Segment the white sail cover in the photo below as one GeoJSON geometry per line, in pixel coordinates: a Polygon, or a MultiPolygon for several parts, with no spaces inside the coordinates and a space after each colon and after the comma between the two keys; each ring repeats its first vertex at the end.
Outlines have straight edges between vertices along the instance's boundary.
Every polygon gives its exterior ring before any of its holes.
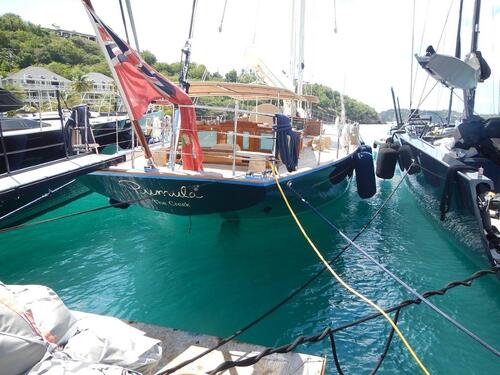
{"type": "Polygon", "coordinates": [[[479,79],[479,70],[474,68],[467,63],[453,56],[443,55],[436,53],[433,54],[422,56],[415,55],[418,62],[432,77],[446,86],[452,88],[456,88],[466,90],[472,89],[476,87],[479,79]]]}
{"type": "Polygon", "coordinates": [[[112,375],[139,374],[143,371],[150,372],[161,358],[162,350],[160,341],[146,336],[144,332],[129,326],[122,321],[116,318],[78,312],[69,310],[55,292],[45,286],[35,285],[5,285],[0,282],[0,375],[17,375],[26,374],[28,370],[30,375],[74,375],[81,374],[112,375]]]}
{"type": "Polygon", "coordinates": [[[15,295],[6,285],[0,283],[0,375],[10,375],[21,374],[28,370],[43,358],[47,351],[48,345],[37,328],[34,327],[32,313],[16,300],[15,295]]]}

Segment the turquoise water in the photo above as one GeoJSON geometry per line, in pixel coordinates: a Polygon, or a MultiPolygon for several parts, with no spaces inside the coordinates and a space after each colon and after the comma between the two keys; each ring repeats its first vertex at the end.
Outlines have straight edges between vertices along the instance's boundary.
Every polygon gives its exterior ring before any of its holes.
{"type": "MultiPolygon", "coordinates": [[[[218,217],[175,217],[135,207],[126,210],[110,209],[0,235],[2,257],[0,279],[6,283],[44,284],[53,288],[71,308],[111,315],[203,333],[227,336],[266,310],[322,267],[289,218],[227,222],[218,217]]],[[[481,250],[468,249],[452,238],[426,211],[403,184],[387,208],[358,240],[359,244],[403,279],[420,291],[442,287],[449,281],[464,278],[489,265],[481,250]]],[[[327,325],[337,326],[372,312],[371,308],[351,296],[325,273],[308,289],[272,316],[239,338],[244,341],[265,345],[277,345],[289,342],[297,335],[315,333],[327,325]]],[[[498,372],[500,362],[495,357],[424,306],[411,306],[400,315],[400,327],[431,372],[442,374],[482,374],[498,372]]],[[[496,347],[500,347],[500,312],[499,281],[488,275],[469,288],[456,288],[445,296],[432,298],[435,304],[496,347]]],[[[382,306],[387,307],[411,296],[354,250],[347,251],[334,266],[345,280],[382,306]]],[[[388,330],[386,322],[379,319],[338,334],[337,345],[341,361],[348,374],[368,373],[382,349],[388,330]]],[[[320,209],[351,237],[360,229],[391,191],[398,181],[397,175],[393,181],[379,181],[379,192],[374,198],[364,201],[358,198],[353,183],[344,198],[320,209]]],[[[344,246],[344,242],[312,214],[300,214],[305,226],[326,256],[330,258],[344,246]]],[[[418,369],[396,336],[380,374],[418,374],[418,369]]],[[[96,207],[108,203],[104,197],[93,194],[45,215],[44,218],[96,207]]],[[[329,373],[335,373],[329,350],[326,342],[299,347],[300,351],[329,356],[329,373]]],[[[369,137],[374,129],[362,129],[369,137]]]]}

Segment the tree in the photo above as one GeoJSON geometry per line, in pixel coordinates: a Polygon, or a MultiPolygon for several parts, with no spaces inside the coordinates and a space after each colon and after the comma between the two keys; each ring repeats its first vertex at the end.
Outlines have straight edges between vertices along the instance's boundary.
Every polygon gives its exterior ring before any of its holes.
{"type": "Polygon", "coordinates": [[[80,74],[73,78],[72,89],[77,93],[81,94],[85,92],[87,92],[91,90],[93,86],[92,82],[88,80],[87,79],[84,75],[80,74]]]}
{"type": "Polygon", "coordinates": [[[155,55],[151,52],[147,50],[143,50],[141,53],[142,58],[143,58],[146,63],[152,66],[157,62],[157,59],[155,55]]]}
{"type": "Polygon", "coordinates": [[[250,70],[246,70],[244,68],[241,72],[240,76],[238,77],[237,81],[243,83],[253,83],[259,80],[258,79],[258,78],[254,71],[250,70]]]}
{"type": "Polygon", "coordinates": [[[238,75],[236,70],[232,69],[232,70],[227,73],[226,73],[225,77],[225,81],[230,82],[237,82],[238,80],[238,75]]]}

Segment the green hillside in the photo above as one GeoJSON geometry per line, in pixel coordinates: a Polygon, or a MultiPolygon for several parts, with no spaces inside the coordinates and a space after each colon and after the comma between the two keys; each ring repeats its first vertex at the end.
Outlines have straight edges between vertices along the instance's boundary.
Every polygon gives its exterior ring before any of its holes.
{"type": "MultiPolygon", "coordinates": [[[[448,110],[438,110],[434,111],[422,109],[419,111],[421,116],[426,117],[432,117],[434,123],[442,123],[447,123],[448,110]]],[[[390,109],[380,113],[380,118],[382,122],[389,122],[396,121],[395,113],[394,109],[390,109]]],[[[450,122],[453,123],[457,120],[459,120],[463,117],[462,113],[456,111],[452,111],[450,119],[450,122]]],[[[401,112],[401,116],[404,122],[407,120],[410,114],[410,110],[402,107],[401,112]]]]}
{"type": "MultiPolygon", "coordinates": [[[[109,70],[99,47],[96,43],[79,37],[63,38],[44,28],[22,20],[19,16],[12,14],[5,14],[0,17],[0,75],[4,77],[23,68],[33,65],[43,66],[54,72],[72,80],[88,72],[99,72],[110,76],[109,70]]],[[[314,113],[329,119],[340,114],[340,94],[329,87],[319,84],[312,84],[305,87],[305,92],[319,97],[320,103],[313,106],[314,113]]],[[[373,108],[349,97],[344,96],[346,111],[348,120],[364,123],[379,123],[379,116],[373,108]]],[[[148,51],[141,51],[144,59],[162,73],[176,81],[180,67],[180,62],[170,63],[158,62],[154,54],[148,51]]],[[[221,74],[208,72],[205,79],[210,80],[220,80],[249,83],[258,80],[253,72],[244,70],[239,72],[232,70],[222,76],[221,74]]],[[[191,63],[188,77],[192,80],[201,80],[206,68],[203,64],[191,63]]],[[[203,103],[210,104],[224,105],[229,103],[228,99],[218,98],[203,99],[203,103]]]]}

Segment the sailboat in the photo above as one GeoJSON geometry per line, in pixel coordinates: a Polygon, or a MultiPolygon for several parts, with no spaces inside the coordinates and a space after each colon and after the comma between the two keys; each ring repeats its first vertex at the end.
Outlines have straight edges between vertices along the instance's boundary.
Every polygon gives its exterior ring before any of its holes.
{"type": "MultiPolygon", "coordinates": [[[[458,237],[465,241],[469,246],[483,248],[491,263],[498,266],[500,261],[500,117],[484,119],[474,113],[476,86],[490,76],[490,70],[478,47],[479,24],[481,1],[475,0],[472,24],[472,40],[470,52],[464,60],[460,60],[460,21],[456,56],[448,56],[437,53],[432,46],[428,46],[425,57],[416,55],[417,62],[433,78],[452,90],[462,90],[464,95],[464,118],[459,125],[434,125],[429,117],[424,117],[416,110],[411,111],[408,121],[404,124],[397,115],[399,126],[394,130],[385,148],[380,150],[377,162],[377,174],[383,178],[390,178],[398,159],[402,169],[408,171],[410,188],[428,202],[430,210],[451,228],[459,232],[458,237]]],[[[399,110],[395,107],[396,115],[399,110]]]]}
{"type": "MultiPolygon", "coordinates": [[[[26,221],[70,202],[91,192],[88,188],[76,181],[77,177],[88,172],[110,164],[123,158],[118,154],[110,155],[98,154],[97,149],[107,146],[101,141],[111,138],[111,146],[123,146],[126,142],[118,142],[123,134],[113,131],[118,125],[118,117],[95,117],[86,123],[88,130],[95,129],[99,137],[82,137],[79,128],[65,119],[61,110],[55,113],[40,113],[36,115],[22,115],[6,116],[6,112],[16,112],[25,105],[10,92],[0,88],[0,228],[9,227],[26,221]],[[112,136],[109,129],[113,125],[112,136]]],[[[78,106],[68,118],[79,108],[87,110],[87,106],[78,106]]]]}
{"type": "MultiPolygon", "coordinates": [[[[135,133],[143,149],[135,153],[127,161],[85,176],[81,181],[95,191],[119,202],[132,202],[146,208],[178,215],[233,214],[239,217],[253,217],[283,215],[287,213],[276,184],[290,184],[313,204],[319,204],[335,200],[346,192],[355,169],[358,191],[361,197],[368,198],[376,193],[371,148],[362,144],[357,128],[339,144],[334,126],[327,126],[318,122],[298,121],[281,113],[284,101],[301,102],[316,100],[283,88],[227,82],[187,82],[187,65],[183,65],[180,82],[183,89],[189,89],[189,95],[160,74],[98,17],[93,8],[90,0],[82,0],[131,119],[135,133]],[[173,122],[167,142],[157,146],[148,145],[138,121],[151,103],[171,105],[174,111],[173,122]],[[194,97],[225,96],[235,100],[234,108],[193,105],[190,95],[194,97]],[[243,106],[244,101],[257,101],[266,107],[259,106],[256,110],[243,106]],[[196,111],[207,111],[213,116],[196,119],[196,111]]],[[[190,50],[188,42],[183,52],[190,50]]],[[[189,61],[189,52],[183,62],[189,61]]]]}

